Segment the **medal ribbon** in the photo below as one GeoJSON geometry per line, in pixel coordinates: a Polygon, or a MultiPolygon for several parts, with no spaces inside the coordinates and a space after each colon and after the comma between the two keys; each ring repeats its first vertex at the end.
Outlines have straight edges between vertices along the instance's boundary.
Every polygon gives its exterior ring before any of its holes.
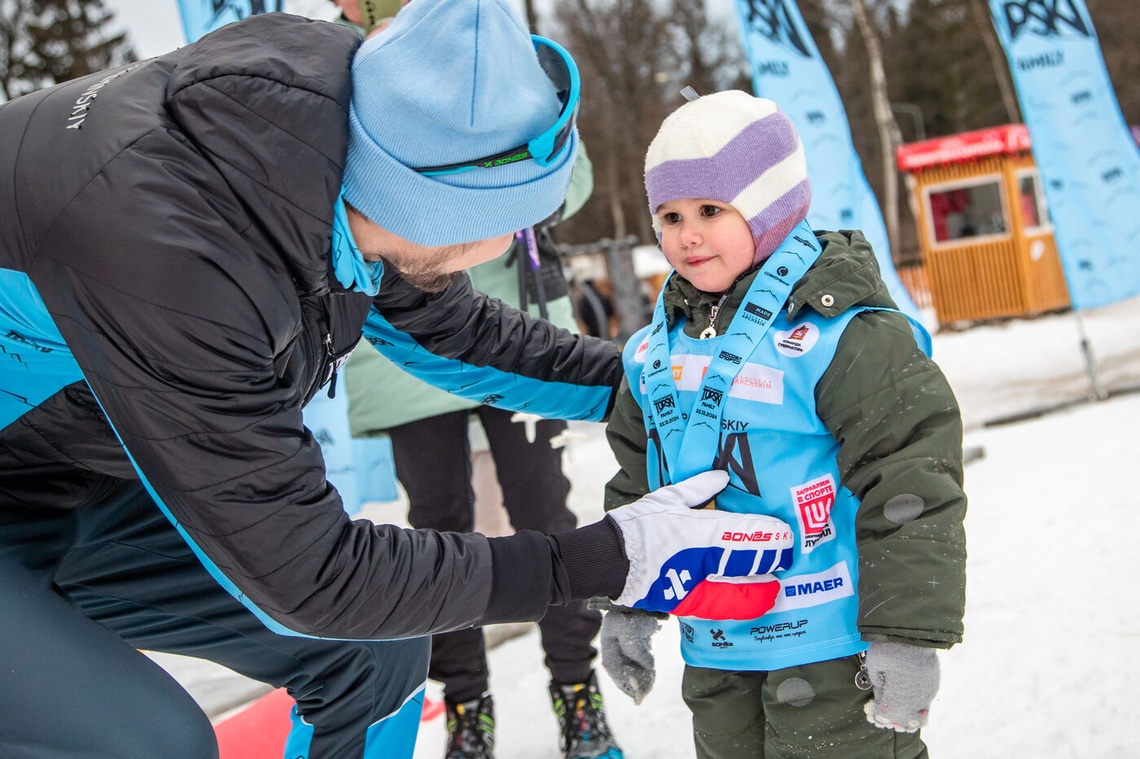
{"type": "Polygon", "coordinates": [[[761,267],[728,328],[720,338],[720,348],[710,362],[690,409],[681,409],[671,364],[663,290],[657,299],[643,372],[650,417],[658,432],[663,462],[669,481],[676,482],[710,469],[718,450],[722,416],[732,383],[748,358],[764,338],[776,316],[784,306],[794,285],[818,258],[821,249],[806,219],[798,225],[761,267]]]}

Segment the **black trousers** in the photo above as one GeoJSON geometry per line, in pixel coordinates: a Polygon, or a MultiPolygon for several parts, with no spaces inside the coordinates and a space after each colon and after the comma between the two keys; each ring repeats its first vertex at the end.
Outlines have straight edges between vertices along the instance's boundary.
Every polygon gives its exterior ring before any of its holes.
{"type": "Polygon", "coordinates": [[[215,661],[251,678],[288,690],[297,703],[290,757],[411,757],[419,715],[409,698],[425,681],[429,646],[426,638],[389,642],[330,641],[274,634],[217,583],[137,482],[108,479],[105,492],[92,503],[74,510],[23,509],[0,503],[0,758],[18,759],[80,758],[135,759],[216,757],[218,751],[210,721],[179,684],[137,649],[181,654],[215,661]],[[411,703],[402,720],[383,721],[411,703]],[[401,735],[379,728],[399,721],[401,735]]]}
{"type": "MultiPolygon", "coordinates": [[[[486,433],[511,524],[516,530],[531,529],[550,534],[575,528],[577,519],[567,506],[570,483],[561,470],[561,450],[550,447],[550,440],[567,428],[564,421],[544,420],[537,422],[534,443],[527,441],[525,424],[510,421],[513,413],[485,405],[472,410],[446,413],[389,429],[396,473],[409,499],[409,521],[413,527],[465,532],[474,529],[474,506],[468,426],[469,414],[477,415],[486,433]]],[[[551,606],[539,625],[546,665],[555,682],[583,682],[588,678],[597,652],[591,644],[600,627],[601,613],[588,609],[584,601],[578,601],[562,606],[551,606]]],[[[429,677],[442,683],[447,697],[454,702],[468,701],[488,691],[488,670],[482,629],[468,629],[433,636],[429,677]]]]}

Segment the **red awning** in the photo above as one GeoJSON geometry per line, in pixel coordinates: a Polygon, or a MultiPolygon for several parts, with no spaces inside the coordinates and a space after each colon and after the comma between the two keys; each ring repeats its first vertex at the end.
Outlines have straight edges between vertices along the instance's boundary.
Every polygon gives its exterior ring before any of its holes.
{"type": "Polygon", "coordinates": [[[1028,131],[1024,124],[1011,124],[901,145],[896,152],[896,159],[899,168],[904,171],[914,171],[933,166],[964,162],[995,155],[1010,155],[1030,151],[1030,140],[1028,131]]]}

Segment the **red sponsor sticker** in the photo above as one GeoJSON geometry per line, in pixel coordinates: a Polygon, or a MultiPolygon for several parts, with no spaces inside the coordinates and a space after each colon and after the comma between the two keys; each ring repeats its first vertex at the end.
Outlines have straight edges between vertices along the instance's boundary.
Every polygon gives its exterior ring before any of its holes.
{"type": "Polygon", "coordinates": [[[803,546],[804,550],[809,551],[817,545],[833,537],[834,533],[830,523],[830,515],[834,505],[836,492],[833,478],[828,475],[792,488],[792,494],[804,541],[803,546]]]}

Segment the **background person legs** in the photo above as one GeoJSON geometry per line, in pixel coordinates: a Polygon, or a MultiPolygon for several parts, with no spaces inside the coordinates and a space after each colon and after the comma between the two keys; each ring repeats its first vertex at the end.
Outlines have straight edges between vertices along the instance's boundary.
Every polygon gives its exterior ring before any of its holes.
{"type": "MultiPolygon", "coordinates": [[[[474,529],[474,493],[471,481],[470,447],[468,440],[469,411],[461,410],[422,419],[390,429],[396,475],[408,496],[408,521],[414,528],[468,532],[474,529]]],[[[460,703],[479,698],[488,691],[488,676],[482,628],[475,628],[433,635],[429,677],[443,684],[445,698],[453,703],[460,703]]]]}
{"type": "MultiPolygon", "coordinates": [[[[565,757],[604,757],[619,759],[622,755],[608,724],[593,665],[597,652],[592,643],[601,625],[601,613],[588,609],[584,600],[550,608],[539,624],[546,666],[551,675],[550,695],[561,735],[560,744],[565,757]]],[[[571,529],[576,525],[576,517],[566,504],[571,484],[562,471],[562,449],[551,447],[550,440],[565,431],[566,422],[553,420],[511,421],[514,414],[484,405],[476,411],[485,430],[497,470],[505,507],[516,530],[532,529],[549,534],[571,529]]]]}
{"type": "MultiPolygon", "coordinates": [[[[486,431],[503,495],[503,502],[515,530],[531,529],[550,534],[572,529],[577,525],[576,515],[566,506],[571,484],[562,471],[562,449],[551,448],[550,440],[566,430],[566,422],[559,420],[540,420],[535,423],[534,443],[528,442],[525,423],[511,421],[512,413],[484,405],[475,411],[486,431]]],[[[601,625],[601,613],[587,608],[583,600],[562,606],[552,606],[539,624],[546,664],[554,681],[560,683],[582,683],[588,680],[597,651],[591,644],[601,625]]]]}
{"type": "MultiPolygon", "coordinates": [[[[575,528],[576,517],[566,504],[571,484],[562,471],[562,450],[552,448],[549,441],[566,429],[566,422],[547,420],[534,421],[534,441],[527,440],[527,423],[510,421],[514,413],[487,406],[446,413],[390,428],[396,472],[409,500],[409,523],[416,528],[463,531],[474,529],[476,496],[472,482],[471,445],[467,427],[472,414],[477,416],[486,434],[503,502],[514,530],[536,530],[547,534],[575,528]]],[[[611,741],[593,671],[593,662],[597,653],[591,642],[600,628],[601,615],[580,601],[563,606],[552,606],[539,624],[546,665],[552,677],[552,698],[566,745],[585,738],[611,741]],[[575,738],[567,740],[567,724],[575,731],[575,738]],[[562,695],[563,685],[571,695],[562,695]]],[[[434,635],[429,677],[442,683],[449,717],[449,746],[462,744],[464,713],[486,715],[481,724],[494,724],[483,630],[475,629],[434,635]]],[[[486,730],[472,742],[482,741],[482,753],[456,751],[448,756],[489,756],[493,739],[486,730]]],[[[603,749],[583,756],[621,756],[603,749]]],[[[570,757],[574,746],[564,745],[570,757]]]]}

